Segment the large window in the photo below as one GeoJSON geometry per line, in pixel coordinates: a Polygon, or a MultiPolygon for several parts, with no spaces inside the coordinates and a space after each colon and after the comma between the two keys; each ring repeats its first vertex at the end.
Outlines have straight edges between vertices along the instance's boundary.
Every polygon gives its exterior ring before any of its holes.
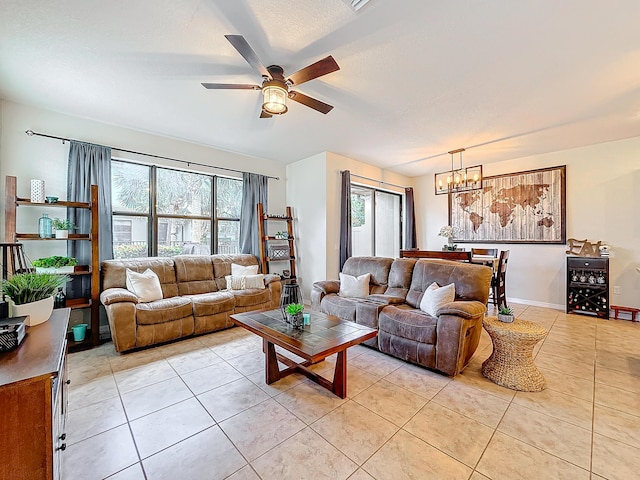
{"type": "Polygon", "coordinates": [[[401,220],[402,216],[401,207],[401,195],[363,186],[351,185],[352,222],[352,256],[375,256],[398,257],[401,246],[401,220]]]}
{"type": "Polygon", "coordinates": [[[142,256],[171,256],[181,254],[239,253],[239,221],[243,181],[229,178],[194,173],[173,169],[142,165],[118,160],[112,160],[112,173],[113,238],[114,258],[128,258],[142,256]]]}

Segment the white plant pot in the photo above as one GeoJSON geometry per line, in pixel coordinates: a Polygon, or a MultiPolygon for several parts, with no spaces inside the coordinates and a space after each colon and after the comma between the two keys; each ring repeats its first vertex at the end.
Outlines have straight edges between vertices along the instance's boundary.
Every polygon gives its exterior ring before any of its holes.
{"type": "Polygon", "coordinates": [[[10,311],[12,317],[21,316],[28,316],[24,323],[28,326],[35,326],[48,320],[53,310],[54,302],[54,296],[38,301],[21,305],[15,305],[10,299],[10,311]]]}
{"type": "Polygon", "coordinates": [[[69,234],[69,231],[67,230],[56,230],[55,233],[55,238],[62,239],[67,239],[69,234]]]}
{"type": "Polygon", "coordinates": [[[44,273],[63,274],[67,274],[74,273],[76,267],[72,266],[66,266],[62,267],[57,267],[59,268],[51,267],[35,267],[36,273],[44,273]]]}
{"type": "Polygon", "coordinates": [[[499,321],[503,322],[504,323],[513,323],[514,319],[515,319],[514,315],[510,315],[498,314],[497,316],[499,321]]]}

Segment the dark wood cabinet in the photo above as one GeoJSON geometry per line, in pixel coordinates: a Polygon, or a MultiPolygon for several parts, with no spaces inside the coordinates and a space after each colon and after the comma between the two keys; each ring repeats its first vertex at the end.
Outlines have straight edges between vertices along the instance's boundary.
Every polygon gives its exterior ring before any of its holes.
{"type": "Polygon", "coordinates": [[[66,337],[70,308],[54,310],[49,320],[39,325],[27,328],[27,334],[21,345],[12,351],[0,354],[0,437],[2,441],[2,452],[0,464],[0,480],[56,480],[61,478],[61,456],[66,448],[65,422],[67,405],[66,337]]]}
{"type": "Polygon", "coordinates": [[[609,318],[609,258],[601,257],[583,257],[567,256],[566,303],[566,312],[595,316],[602,318],[609,318]]]}

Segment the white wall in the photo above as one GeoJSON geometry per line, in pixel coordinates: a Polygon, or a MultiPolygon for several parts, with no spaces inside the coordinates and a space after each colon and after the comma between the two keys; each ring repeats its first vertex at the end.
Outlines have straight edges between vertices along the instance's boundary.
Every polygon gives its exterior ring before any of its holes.
{"type": "MultiPolygon", "coordinates": [[[[616,296],[611,288],[610,300],[612,304],[640,307],[640,274],[635,270],[640,264],[640,137],[484,165],[484,176],[489,176],[566,164],[567,194],[566,217],[567,238],[586,239],[608,243],[614,251],[610,261],[610,284],[620,286],[622,293],[616,296]]],[[[507,298],[565,308],[566,245],[512,245],[497,244],[498,248],[511,250],[507,275],[507,298]]],[[[447,196],[434,194],[433,174],[416,178],[416,215],[426,221],[418,224],[419,246],[426,249],[440,249],[447,239],[437,236],[440,228],[448,223],[447,196]]],[[[496,247],[488,244],[463,244],[468,248],[474,246],[496,247]]]]}
{"type": "MultiPolygon", "coordinates": [[[[40,178],[46,181],[45,194],[59,196],[61,200],[66,198],[67,161],[69,144],[48,138],[27,136],[24,132],[29,129],[47,134],[180,159],[280,177],[280,180],[269,180],[269,208],[273,211],[285,210],[285,165],[279,162],[232,153],[197,144],[106,124],[10,102],[2,101],[0,105],[0,176],[4,191],[4,179],[6,175],[15,175],[18,180],[18,196],[30,197],[30,178],[40,178]]],[[[121,152],[113,149],[114,157],[201,172],[239,178],[242,174],[196,166],[188,167],[184,164],[121,152]]],[[[63,242],[26,242],[25,250],[31,259],[44,255],[63,254],[66,250],[63,242]]],[[[36,208],[30,208],[18,214],[18,232],[37,232],[37,221],[42,212],[36,208]]],[[[52,216],[65,216],[64,209],[42,209],[52,216]]],[[[4,194],[0,199],[0,205],[4,213],[4,194]]],[[[0,233],[4,239],[4,220],[0,233]]]]}

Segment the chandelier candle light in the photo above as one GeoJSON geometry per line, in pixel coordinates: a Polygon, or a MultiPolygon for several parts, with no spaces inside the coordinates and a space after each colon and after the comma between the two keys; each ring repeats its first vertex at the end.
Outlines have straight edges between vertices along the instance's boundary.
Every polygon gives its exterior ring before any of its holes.
{"type": "Polygon", "coordinates": [[[464,168],[462,162],[462,153],[466,149],[461,148],[447,152],[451,155],[451,170],[435,174],[435,195],[462,192],[483,189],[483,183],[482,166],[480,165],[464,168]],[[458,169],[454,169],[454,155],[459,152],[460,165],[458,169]]]}

